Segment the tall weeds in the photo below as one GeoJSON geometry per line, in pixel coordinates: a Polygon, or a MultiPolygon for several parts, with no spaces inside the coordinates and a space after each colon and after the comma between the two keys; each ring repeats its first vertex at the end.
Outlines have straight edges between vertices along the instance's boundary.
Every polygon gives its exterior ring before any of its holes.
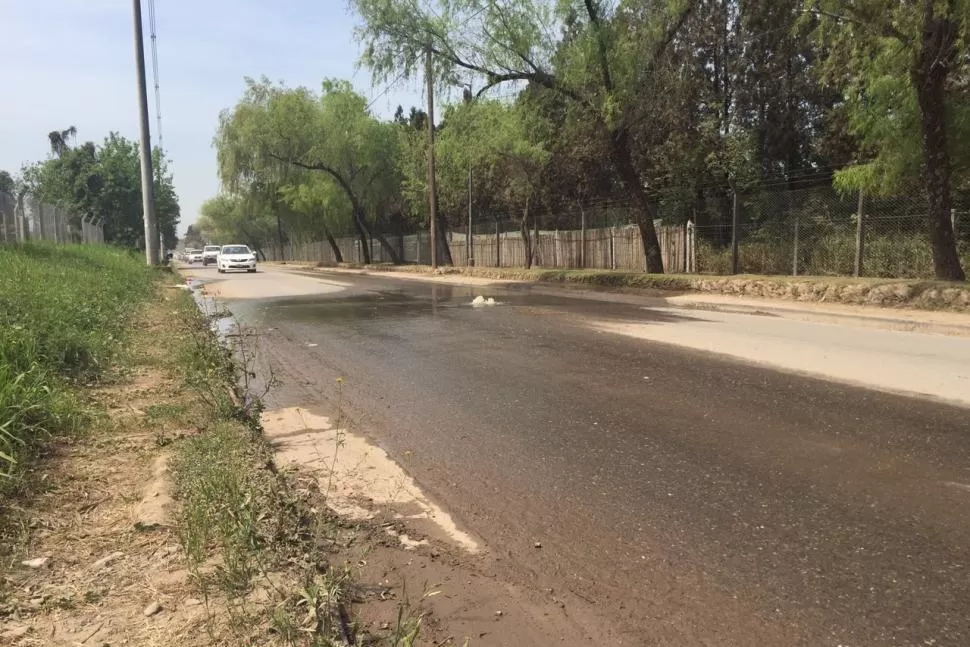
{"type": "Polygon", "coordinates": [[[96,383],[123,347],[122,343],[132,315],[152,292],[155,274],[133,255],[121,250],[105,247],[31,244],[0,248],[0,495],[18,486],[18,476],[42,441],[53,435],[76,429],[84,411],[74,394],[74,385],[96,383]]]}

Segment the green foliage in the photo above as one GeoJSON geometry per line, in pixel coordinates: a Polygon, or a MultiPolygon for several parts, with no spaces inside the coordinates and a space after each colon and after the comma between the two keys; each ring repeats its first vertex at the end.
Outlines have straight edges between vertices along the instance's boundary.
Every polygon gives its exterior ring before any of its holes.
{"type": "Polygon", "coordinates": [[[235,107],[222,113],[215,143],[223,189],[247,200],[251,212],[270,213],[283,224],[288,238],[313,238],[353,232],[360,242],[366,261],[370,255],[368,237],[372,233],[393,258],[395,251],[382,235],[392,221],[401,226],[399,142],[397,125],[379,121],[370,114],[366,100],[345,81],[325,80],[319,94],[302,87],[293,89],[263,80],[247,79],[247,90],[235,107]]]}
{"type": "Polygon", "coordinates": [[[259,252],[275,240],[276,230],[275,220],[266,211],[250,208],[250,202],[243,196],[232,194],[221,194],[203,203],[200,217],[192,232],[199,232],[195,239],[198,246],[204,243],[223,244],[242,243],[259,252]]]}
{"type": "MultiPolygon", "coordinates": [[[[478,190],[498,198],[504,203],[519,209],[538,192],[543,171],[550,157],[530,112],[523,108],[496,101],[481,100],[468,104],[460,104],[450,107],[445,116],[446,127],[442,129],[438,144],[439,176],[439,190],[444,206],[465,204],[467,193],[467,173],[471,168],[478,190]]],[[[417,186],[420,181],[417,177],[411,181],[417,186]]]]}
{"type": "MultiPolygon", "coordinates": [[[[101,221],[104,226],[106,242],[141,250],[144,246],[139,150],[138,144],[116,133],[110,133],[99,146],[90,141],[74,147],[69,144],[70,137],[65,132],[51,132],[52,156],[44,161],[25,166],[21,174],[23,189],[43,201],[63,207],[75,216],[74,226],[79,227],[81,218],[91,221],[101,221]]],[[[166,247],[174,247],[176,240],[176,228],[180,218],[180,210],[172,176],[168,169],[168,161],[157,148],[154,152],[156,215],[166,247]]]]}
{"type": "Polygon", "coordinates": [[[5,170],[0,170],[0,192],[13,193],[15,190],[16,184],[11,174],[5,170]]]}
{"type": "MultiPolygon", "coordinates": [[[[850,3],[834,0],[807,0],[807,16],[819,16],[818,36],[831,50],[824,67],[825,79],[842,92],[849,131],[861,142],[858,157],[862,162],[840,171],[836,177],[836,185],[847,190],[864,189],[873,194],[885,194],[910,188],[919,183],[923,169],[923,147],[920,128],[920,108],[912,81],[924,36],[924,19],[920,3],[900,3],[887,0],[859,0],[850,3]]],[[[970,86],[958,80],[948,86],[945,96],[949,147],[953,175],[965,179],[970,169],[970,86]]],[[[952,20],[961,36],[956,41],[955,64],[949,73],[955,80],[965,76],[970,70],[970,51],[967,40],[970,23],[970,2],[959,0],[951,3],[937,3],[938,20],[952,20]]]]}
{"type": "Polygon", "coordinates": [[[78,424],[81,410],[71,394],[70,383],[88,383],[98,380],[121,349],[125,328],[134,312],[152,292],[153,274],[140,260],[117,249],[30,244],[0,249],[0,299],[0,476],[15,473],[33,453],[40,442],[52,434],[70,431],[78,424]]]}
{"type": "MultiPolygon", "coordinates": [[[[834,183],[843,190],[881,194],[927,188],[919,104],[912,80],[924,36],[922,7],[934,6],[935,14],[958,31],[944,92],[953,189],[970,189],[970,89],[967,79],[967,0],[944,3],[894,3],[887,0],[784,0],[743,3],[736,0],[645,0],[484,2],[480,0],[353,0],[364,50],[361,60],[379,84],[423,77],[429,51],[440,116],[435,126],[439,217],[445,231],[462,228],[469,207],[480,225],[485,219],[508,220],[529,210],[544,223],[559,226],[597,201],[620,202],[646,232],[657,218],[680,224],[689,219],[708,233],[731,221],[732,194],[788,185],[792,190],[834,183]],[[451,102],[464,86],[462,102],[451,102]]],[[[367,101],[343,81],[325,80],[319,92],[275,84],[250,80],[240,103],[223,114],[216,144],[224,189],[250,200],[249,210],[280,218],[287,238],[322,240],[322,235],[405,233],[428,223],[428,142],[424,112],[399,108],[391,123],[383,123],[369,114],[367,101]]],[[[932,221],[940,223],[946,197],[938,198],[932,221]]],[[[655,272],[660,250],[645,250],[655,272]]]]}

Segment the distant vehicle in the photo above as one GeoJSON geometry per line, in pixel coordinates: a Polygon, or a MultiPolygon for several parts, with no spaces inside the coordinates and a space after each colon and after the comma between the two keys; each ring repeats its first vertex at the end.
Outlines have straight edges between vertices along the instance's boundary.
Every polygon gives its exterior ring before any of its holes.
{"type": "Polygon", "coordinates": [[[221,248],[217,262],[217,268],[219,273],[224,273],[230,270],[245,270],[251,273],[256,272],[256,255],[247,245],[226,245],[221,248]]]}
{"type": "Polygon", "coordinates": [[[202,250],[194,249],[187,249],[185,257],[187,262],[191,264],[198,262],[202,262],[203,258],[202,250]]]}
{"type": "Polygon", "coordinates": [[[202,260],[203,266],[217,263],[218,257],[222,248],[221,246],[215,245],[206,245],[203,250],[202,260]]]}

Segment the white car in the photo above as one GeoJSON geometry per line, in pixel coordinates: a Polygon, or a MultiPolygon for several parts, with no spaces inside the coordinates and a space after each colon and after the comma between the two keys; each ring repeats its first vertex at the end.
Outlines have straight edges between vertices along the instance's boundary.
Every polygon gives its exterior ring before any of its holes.
{"type": "Polygon", "coordinates": [[[218,257],[221,252],[222,247],[217,245],[206,245],[203,250],[202,255],[202,260],[203,266],[206,266],[217,263],[218,257]]]}
{"type": "Polygon", "coordinates": [[[221,248],[217,261],[217,268],[219,273],[223,273],[231,270],[245,270],[252,273],[256,272],[256,264],[257,262],[255,253],[245,245],[226,245],[221,248]]]}
{"type": "Polygon", "coordinates": [[[203,255],[201,250],[191,249],[193,250],[187,250],[186,255],[186,259],[189,264],[197,263],[198,262],[202,262],[203,255]]]}

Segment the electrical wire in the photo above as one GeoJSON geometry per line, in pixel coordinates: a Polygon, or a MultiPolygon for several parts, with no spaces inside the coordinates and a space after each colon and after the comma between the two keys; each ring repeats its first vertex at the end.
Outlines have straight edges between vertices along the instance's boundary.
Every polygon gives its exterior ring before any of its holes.
{"type": "Polygon", "coordinates": [[[157,45],[156,13],[154,0],[148,0],[149,27],[150,33],[152,68],[154,87],[157,127],[157,146],[160,150],[164,150],[163,144],[162,119],[157,45]]]}

